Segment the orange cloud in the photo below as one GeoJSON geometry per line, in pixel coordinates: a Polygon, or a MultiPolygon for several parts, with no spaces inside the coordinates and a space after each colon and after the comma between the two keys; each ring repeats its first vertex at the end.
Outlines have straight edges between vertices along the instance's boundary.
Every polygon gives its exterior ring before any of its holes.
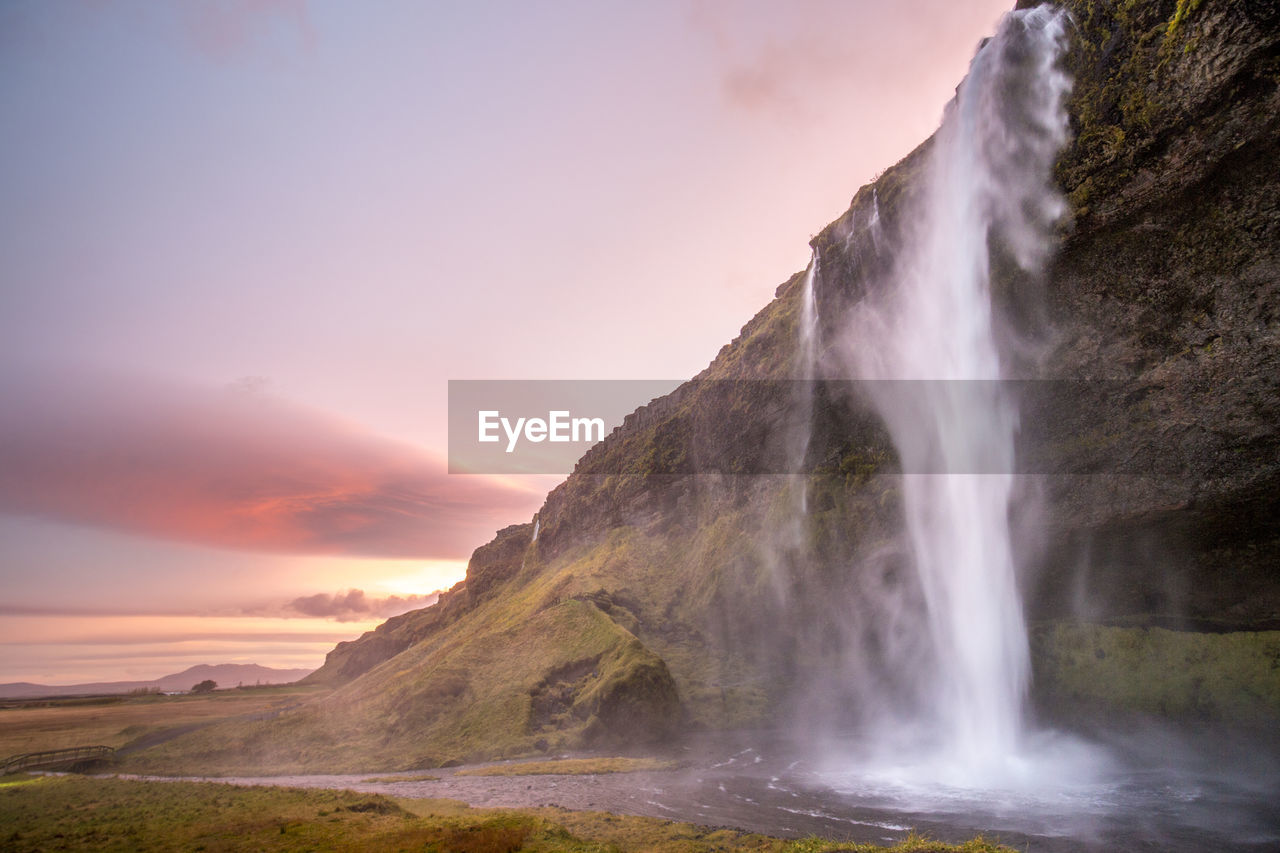
{"type": "Polygon", "coordinates": [[[412,446],[383,439],[331,417],[243,388],[217,390],[180,388],[118,378],[63,375],[0,380],[0,510],[106,527],[150,536],[228,548],[299,553],[419,558],[463,558],[498,527],[535,510],[541,496],[495,479],[447,475],[445,463],[412,446]]]}

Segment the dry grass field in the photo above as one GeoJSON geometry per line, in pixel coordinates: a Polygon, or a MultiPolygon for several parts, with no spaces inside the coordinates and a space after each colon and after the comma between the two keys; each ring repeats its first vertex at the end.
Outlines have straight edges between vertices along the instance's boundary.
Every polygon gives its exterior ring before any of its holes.
{"type": "Polygon", "coordinates": [[[163,731],[202,725],[219,720],[272,714],[326,692],[326,688],[283,686],[224,690],[202,695],[165,696],[156,694],[93,698],[61,698],[49,700],[11,700],[0,703],[0,759],[15,754],[87,745],[103,745],[119,748],[144,736],[154,737],[163,731]]]}

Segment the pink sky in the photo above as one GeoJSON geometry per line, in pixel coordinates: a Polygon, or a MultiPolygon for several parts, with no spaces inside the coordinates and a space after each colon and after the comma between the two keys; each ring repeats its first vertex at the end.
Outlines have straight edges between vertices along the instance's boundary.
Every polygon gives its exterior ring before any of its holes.
{"type": "Polygon", "coordinates": [[[175,6],[131,0],[0,5],[0,186],[0,584],[0,681],[59,682],[157,676],[205,661],[317,667],[327,649],[379,621],[294,613],[290,601],[363,589],[369,601],[432,592],[459,579],[470,551],[503,525],[528,520],[555,479],[453,477],[444,471],[448,379],[681,378],[697,373],[808,257],[807,239],[843,211],[855,190],[930,134],[977,44],[1011,3],[675,0],[645,3],[310,3],[299,0],[202,0],[175,6]]]}

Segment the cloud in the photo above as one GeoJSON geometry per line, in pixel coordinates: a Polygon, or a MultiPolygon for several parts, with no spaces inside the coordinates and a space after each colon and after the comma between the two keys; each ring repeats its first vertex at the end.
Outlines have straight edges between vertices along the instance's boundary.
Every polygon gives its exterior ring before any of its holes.
{"type": "Polygon", "coordinates": [[[941,68],[952,86],[959,80],[951,78],[976,49],[961,22],[977,16],[995,16],[1013,5],[1007,0],[981,0],[976,4],[950,4],[929,0],[902,0],[892,4],[838,0],[793,0],[785,5],[739,0],[688,0],[688,21],[694,32],[703,39],[721,79],[721,94],[730,106],[758,116],[786,121],[811,121],[826,115],[862,108],[877,114],[897,110],[899,100],[911,101],[919,86],[941,68]]]}
{"type": "Polygon", "coordinates": [[[819,55],[802,49],[798,44],[772,46],[758,54],[752,62],[727,69],[722,82],[724,94],[731,104],[751,112],[775,112],[787,117],[803,115],[808,111],[805,81],[819,76],[825,64],[819,55]]]}
{"type": "Polygon", "coordinates": [[[216,59],[225,60],[243,52],[274,27],[282,23],[299,34],[305,44],[313,43],[314,35],[308,14],[306,0],[198,0],[183,7],[188,31],[198,47],[206,54],[216,59]]]}
{"type": "Polygon", "coordinates": [[[430,606],[438,600],[438,594],[401,596],[393,595],[383,598],[369,598],[361,589],[354,589],[332,595],[324,593],[296,598],[286,607],[285,611],[301,616],[332,619],[340,622],[366,620],[374,617],[389,618],[411,610],[430,606]]]}
{"type": "MultiPolygon", "coordinates": [[[[57,639],[54,643],[62,645],[99,646],[141,646],[162,644],[172,646],[182,643],[219,643],[240,645],[326,644],[331,645],[351,638],[351,630],[337,627],[325,631],[301,630],[295,632],[275,626],[269,631],[250,631],[234,634],[217,631],[202,631],[197,616],[187,630],[150,631],[145,624],[134,630],[113,623],[96,632],[73,633],[57,639]]],[[[115,649],[98,653],[77,653],[76,658],[110,661],[122,659],[128,656],[115,649]]],[[[10,640],[0,639],[0,645],[24,648],[39,642],[27,638],[20,637],[10,640]]],[[[190,654],[189,650],[170,648],[164,651],[163,657],[177,657],[190,654]]],[[[196,656],[207,657],[208,652],[197,652],[196,656]]]]}
{"type": "Polygon", "coordinates": [[[830,90],[833,78],[852,76],[860,66],[855,35],[841,18],[850,12],[848,4],[820,0],[798,0],[774,13],[761,12],[745,15],[739,3],[725,0],[692,0],[688,16],[694,29],[710,43],[711,54],[719,67],[722,95],[731,106],[753,113],[771,114],[783,119],[808,118],[820,108],[824,94],[830,90]],[[762,20],[772,24],[761,31],[758,26],[762,20]]]}
{"type": "Polygon", "coordinates": [[[537,509],[539,494],[494,478],[448,475],[444,461],[407,444],[387,440],[333,417],[240,387],[223,389],[187,388],[113,376],[63,373],[0,378],[0,510],[216,547],[271,552],[413,558],[464,558],[498,528],[537,509]]]}
{"type": "Polygon", "coordinates": [[[291,600],[207,608],[163,608],[119,606],[85,607],[58,605],[31,605],[0,603],[0,616],[105,618],[151,617],[164,618],[175,617],[196,619],[277,618],[314,618],[345,622],[384,619],[435,604],[440,593],[398,595],[394,594],[383,597],[370,596],[360,589],[350,589],[334,593],[319,593],[296,597],[291,600]]]}

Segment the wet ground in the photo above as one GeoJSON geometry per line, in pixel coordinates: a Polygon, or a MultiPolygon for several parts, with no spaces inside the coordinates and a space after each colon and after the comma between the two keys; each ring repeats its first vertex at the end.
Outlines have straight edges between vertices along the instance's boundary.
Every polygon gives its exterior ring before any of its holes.
{"type": "Polygon", "coordinates": [[[1241,743],[1196,750],[1162,737],[1087,745],[1065,740],[1049,745],[997,783],[987,785],[971,780],[946,784],[947,770],[863,765],[837,742],[817,750],[742,737],[697,743],[680,749],[680,769],[595,775],[465,776],[456,768],[421,770],[438,781],[378,781],[378,776],[401,777],[415,773],[246,777],[218,780],[239,783],[351,789],[407,797],[459,799],[478,807],[559,807],[652,816],[712,826],[726,826],[788,837],[814,834],[842,840],[890,843],[915,830],[943,840],[960,841],[982,834],[1025,851],[1124,850],[1198,851],[1209,850],[1280,850],[1280,786],[1273,754],[1241,743]],[[1088,755],[1090,771],[1081,770],[1082,755],[1088,755]]]}

